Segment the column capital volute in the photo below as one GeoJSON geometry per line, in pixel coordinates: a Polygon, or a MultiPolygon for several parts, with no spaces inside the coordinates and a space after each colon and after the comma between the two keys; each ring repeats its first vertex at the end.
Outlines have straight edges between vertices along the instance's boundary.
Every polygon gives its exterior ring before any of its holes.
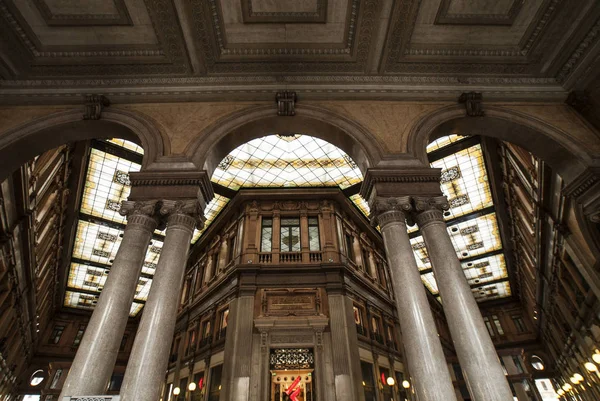
{"type": "Polygon", "coordinates": [[[158,200],[146,201],[128,201],[122,201],[122,202],[118,212],[123,216],[126,216],[128,224],[140,224],[147,227],[148,229],[153,230],[160,224],[159,214],[158,211],[161,204],[158,200]]]}
{"type": "Polygon", "coordinates": [[[172,227],[174,225],[181,225],[192,230],[196,227],[201,230],[204,226],[205,219],[201,202],[197,199],[190,199],[186,200],[162,200],[159,212],[161,216],[167,217],[167,224],[172,227]]]}
{"type": "Polygon", "coordinates": [[[449,206],[446,196],[438,196],[434,197],[414,197],[413,199],[415,211],[415,220],[421,230],[428,224],[436,222],[444,222],[443,215],[443,211],[448,210],[449,206]]]}
{"type": "Polygon", "coordinates": [[[405,221],[407,216],[412,209],[411,197],[407,196],[403,196],[401,197],[376,197],[371,200],[370,209],[371,207],[371,221],[373,225],[378,225],[382,228],[391,223],[397,223],[406,224],[405,221]]]}

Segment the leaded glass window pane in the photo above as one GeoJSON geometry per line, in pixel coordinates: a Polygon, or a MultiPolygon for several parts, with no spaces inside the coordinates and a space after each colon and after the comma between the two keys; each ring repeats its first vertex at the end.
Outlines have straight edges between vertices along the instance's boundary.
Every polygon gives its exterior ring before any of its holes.
{"type": "Polygon", "coordinates": [[[309,251],[320,251],[320,243],[318,223],[318,218],[309,218],[308,220],[309,228],[308,226],[309,244],[309,251]]]}
{"type": "Polygon", "coordinates": [[[281,245],[280,247],[282,252],[297,252],[301,250],[300,237],[300,226],[299,219],[295,218],[296,219],[285,218],[287,219],[281,219],[281,245]]]}
{"type": "Polygon", "coordinates": [[[272,219],[262,219],[261,240],[261,252],[272,252],[272,219]]]}

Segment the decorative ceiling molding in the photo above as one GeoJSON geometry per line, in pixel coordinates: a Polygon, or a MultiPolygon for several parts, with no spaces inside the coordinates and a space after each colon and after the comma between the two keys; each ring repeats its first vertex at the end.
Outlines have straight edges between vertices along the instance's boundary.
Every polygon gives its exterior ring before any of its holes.
{"type": "Polygon", "coordinates": [[[449,10],[453,0],[442,0],[435,21],[436,24],[465,25],[513,25],[516,17],[522,8],[524,0],[511,0],[512,2],[511,6],[506,14],[472,13],[466,14],[464,13],[460,14],[450,13],[449,10]]]}
{"type": "Polygon", "coordinates": [[[57,14],[53,13],[46,0],[32,0],[40,12],[48,26],[73,26],[112,25],[134,25],[131,19],[126,6],[123,0],[113,0],[114,6],[116,10],[116,14],[103,13],[91,14],[57,14]]]}
{"type": "MultiPolygon", "coordinates": [[[[244,23],[322,23],[326,22],[328,4],[328,0],[314,0],[315,4],[315,9],[310,11],[293,11],[286,8],[285,1],[279,0],[281,10],[258,11],[253,5],[258,0],[241,0],[244,23]]],[[[295,1],[288,1],[289,4],[295,1]]]]}

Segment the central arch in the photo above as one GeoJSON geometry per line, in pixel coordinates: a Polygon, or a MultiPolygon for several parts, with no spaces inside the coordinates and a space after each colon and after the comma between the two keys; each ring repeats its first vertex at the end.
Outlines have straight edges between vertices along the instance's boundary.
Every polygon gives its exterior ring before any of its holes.
{"type": "Polygon", "coordinates": [[[282,134],[297,133],[312,136],[326,141],[338,147],[350,156],[358,166],[364,175],[369,167],[376,166],[382,159],[383,152],[376,139],[365,129],[354,122],[325,110],[312,106],[304,105],[296,108],[296,115],[292,117],[285,117],[277,116],[272,106],[263,106],[233,114],[215,123],[204,132],[193,142],[187,147],[186,154],[198,168],[203,168],[211,177],[219,162],[232,150],[250,140],[273,134],[282,134]]]}

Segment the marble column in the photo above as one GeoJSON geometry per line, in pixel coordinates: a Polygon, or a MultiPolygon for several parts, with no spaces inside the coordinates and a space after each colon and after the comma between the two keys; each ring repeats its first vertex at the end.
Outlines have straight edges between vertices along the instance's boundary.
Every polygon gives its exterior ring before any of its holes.
{"type": "Polygon", "coordinates": [[[121,244],[79,347],[60,396],[61,401],[65,396],[96,395],[105,394],[107,386],[112,374],[128,319],[130,309],[150,240],[158,222],[155,216],[157,201],[136,202],[124,201],[119,213],[128,216],[121,244]]]}
{"type": "Polygon", "coordinates": [[[196,200],[187,201],[163,201],[160,213],[167,217],[167,229],[164,243],[148,297],[136,336],[121,389],[121,401],[155,401],[159,399],[161,386],[168,363],[169,354],[174,331],[187,258],[193,231],[202,213],[196,200]]]}
{"type": "Polygon", "coordinates": [[[404,213],[411,210],[409,197],[390,198],[376,198],[372,205],[372,213],[375,221],[380,225],[390,269],[390,273],[403,339],[406,359],[411,377],[412,385],[419,401],[449,401],[456,400],[456,396],[433,316],[414,256],[407,231],[404,213]]]}
{"type": "Polygon", "coordinates": [[[494,346],[485,325],[477,303],[465,276],[444,222],[442,211],[449,208],[445,195],[436,197],[415,197],[416,221],[424,238],[443,303],[443,308],[468,389],[474,401],[513,401],[512,392],[506,379],[494,346]]]}

